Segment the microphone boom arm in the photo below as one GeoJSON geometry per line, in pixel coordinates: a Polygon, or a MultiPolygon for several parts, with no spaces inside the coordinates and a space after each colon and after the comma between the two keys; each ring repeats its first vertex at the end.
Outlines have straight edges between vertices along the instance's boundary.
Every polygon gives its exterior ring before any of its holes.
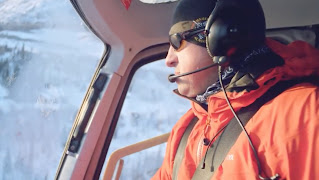
{"type": "Polygon", "coordinates": [[[220,65],[218,63],[214,63],[210,65],[196,70],[190,72],[184,73],[179,75],[171,74],[168,76],[168,80],[172,83],[175,82],[178,77],[186,76],[191,74],[196,73],[200,71],[202,71],[212,67],[220,65]]]}

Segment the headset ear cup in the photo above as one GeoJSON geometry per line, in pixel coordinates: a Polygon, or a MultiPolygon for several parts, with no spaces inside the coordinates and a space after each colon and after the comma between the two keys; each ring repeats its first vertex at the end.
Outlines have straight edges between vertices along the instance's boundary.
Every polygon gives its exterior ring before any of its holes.
{"type": "Polygon", "coordinates": [[[214,9],[208,19],[205,27],[206,33],[206,45],[208,53],[211,57],[216,56],[228,56],[229,49],[237,49],[233,47],[236,43],[237,38],[236,34],[239,34],[237,26],[238,22],[237,16],[241,14],[238,6],[238,2],[234,2],[230,0],[218,0],[214,9]]]}
{"type": "Polygon", "coordinates": [[[211,27],[213,23],[213,15],[215,8],[211,14],[208,19],[205,27],[206,43],[206,48],[208,53],[211,57],[212,59],[214,55],[212,53],[210,49],[211,43],[208,38],[209,36],[211,27]]]}
{"type": "Polygon", "coordinates": [[[220,4],[218,0],[215,5],[215,7],[212,12],[208,19],[205,27],[206,37],[206,47],[209,55],[213,58],[215,55],[211,49],[212,49],[212,41],[208,39],[211,38],[212,38],[211,32],[212,26],[215,21],[218,14],[218,12],[219,8],[217,8],[221,5],[220,4]]]}
{"type": "Polygon", "coordinates": [[[214,56],[225,56],[227,51],[226,47],[225,46],[225,42],[227,42],[228,36],[228,25],[224,23],[221,19],[218,19],[210,26],[208,35],[207,36],[207,42],[208,40],[207,46],[208,44],[207,48],[210,54],[214,56]]]}
{"type": "Polygon", "coordinates": [[[235,56],[246,53],[246,52],[264,42],[265,37],[264,33],[265,29],[265,22],[263,12],[260,4],[258,0],[217,0],[216,5],[210,16],[207,21],[205,29],[206,35],[206,45],[208,53],[211,57],[216,56],[235,56]]]}

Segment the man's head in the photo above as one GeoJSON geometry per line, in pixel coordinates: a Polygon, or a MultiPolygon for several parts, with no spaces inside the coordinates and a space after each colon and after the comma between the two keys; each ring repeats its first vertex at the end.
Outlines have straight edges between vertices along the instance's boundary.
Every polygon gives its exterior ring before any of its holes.
{"type": "MultiPolygon", "coordinates": [[[[206,45],[206,38],[204,34],[204,30],[207,19],[212,11],[215,4],[214,0],[181,0],[178,4],[174,13],[172,26],[169,33],[171,45],[166,60],[166,65],[169,67],[174,67],[176,75],[189,72],[211,64],[212,61],[205,47],[206,45]]],[[[215,71],[211,71],[215,68],[211,68],[206,70],[183,77],[177,78],[176,82],[178,85],[178,89],[181,94],[190,97],[194,97],[205,90],[209,85],[215,81],[217,77],[215,71]]]]}
{"type": "MultiPolygon", "coordinates": [[[[212,58],[215,55],[207,52],[207,49],[213,45],[219,47],[215,42],[208,44],[209,47],[206,49],[206,37],[204,33],[208,17],[210,16],[213,10],[217,10],[218,14],[217,19],[215,15],[213,21],[217,20],[216,22],[222,21],[226,19],[227,24],[230,17],[230,20],[233,16],[236,21],[238,16],[243,17],[248,17],[240,14],[231,14],[232,11],[241,13],[241,9],[239,10],[226,9],[224,12],[222,7],[226,4],[229,7],[235,4],[235,8],[239,3],[239,7],[245,6],[245,3],[249,3],[249,1],[254,1],[260,3],[256,0],[219,0],[217,4],[215,0],[180,0],[174,13],[172,26],[170,30],[169,35],[171,45],[166,60],[166,66],[175,68],[175,74],[180,74],[189,72],[209,65],[213,63],[212,58]],[[220,8],[214,9],[215,6],[220,8]],[[222,17],[221,19],[218,16],[222,17]]],[[[194,97],[199,94],[204,93],[206,88],[218,80],[217,68],[215,67],[203,71],[179,78],[175,81],[178,85],[178,89],[181,94],[190,97],[194,97]]],[[[213,33],[208,33],[208,39],[211,40],[214,34],[214,30],[218,30],[219,27],[214,27],[214,22],[209,21],[212,28],[207,29],[213,33]]],[[[222,37],[217,40],[223,45],[224,41],[223,42],[224,37],[222,37]]],[[[229,40],[227,35],[226,42],[228,48],[232,48],[227,44],[229,40]]],[[[256,21],[245,20],[248,24],[256,21]]],[[[264,24],[264,18],[262,22],[258,24],[264,24]]],[[[249,5],[246,7],[254,7],[249,5]]],[[[240,31],[243,26],[240,26],[240,31]]],[[[228,27],[225,28],[228,32],[228,27]]],[[[257,12],[253,10],[252,12],[257,12]]]]}

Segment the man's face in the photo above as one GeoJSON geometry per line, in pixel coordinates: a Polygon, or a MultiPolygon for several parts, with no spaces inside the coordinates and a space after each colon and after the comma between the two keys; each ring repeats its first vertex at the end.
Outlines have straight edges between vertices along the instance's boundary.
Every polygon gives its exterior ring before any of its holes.
{"type": "MultiPolygon", "coordinates": [[[[184,41],[185,45],[177,51],[171,46],[170,46],[167,57],[165,62],[167,67],[175,67],[175,74],[177,75],[193,71],[198,69],[212,64],[213,62],[206,49],[206,48],[184,41]]],[[[208,69],[192,74],[185,76],[179,77],[176,81],[178,88],[179,93],[185,96],[190,97],[194,97],[199,94],[201,94],[205,92],[208,86],[212,85],[218,78],[217,67],[213,67],[208,69]]]]}

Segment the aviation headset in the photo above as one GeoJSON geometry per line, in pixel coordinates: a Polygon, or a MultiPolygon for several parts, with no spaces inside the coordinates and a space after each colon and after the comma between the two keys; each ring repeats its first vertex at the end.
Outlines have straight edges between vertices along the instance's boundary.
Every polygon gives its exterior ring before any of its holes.
{"type": "Polygon", "coordinates": [[[206,44],[207,50],[209,54],[213,59],[215,63],[221,64],[225,63],[229,61],[229,57],[233,56],[237,56],[243,54],[256,47],[264,43],[265,37],[265,20],[263,11],[261,6],[258,0],[217,0],[216,4],[212,12],[207,21],[205,29],[206,39],[206,44]]]}

